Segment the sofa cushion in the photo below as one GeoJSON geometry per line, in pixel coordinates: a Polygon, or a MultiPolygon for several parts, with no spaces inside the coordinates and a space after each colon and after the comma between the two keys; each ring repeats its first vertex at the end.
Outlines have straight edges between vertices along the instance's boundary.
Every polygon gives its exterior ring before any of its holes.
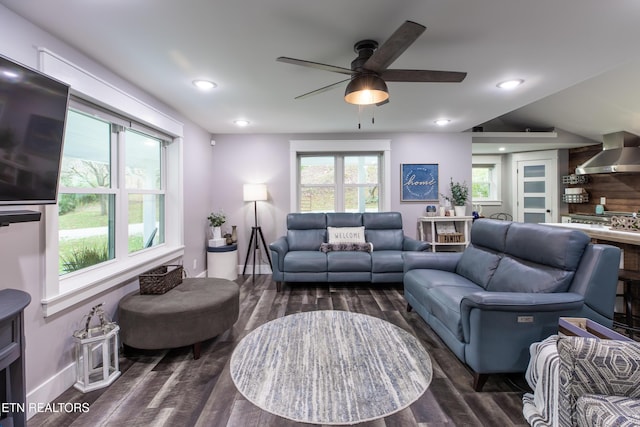
{"type": "Polygon", "coordinates": [[[402,251],[404,238],[402,229],[390,229],[386,230],[378,229],[371,230],[365,227],[365,237],[367,241],[373,243],[374,251],[383,250],[391,250],[402,251]]]}
{"type": "Polygon", "coordinates": [[[371,272],[371,255],[366,252],[351,252],[337,251],[327,253],[327,267],[329,272],[371,272]]]}
{"type": "Polygon", "coordinates": [[[317,250],[313,251],[292,251],[287,253],[284,258],[284,271],[289,272],[327,272],[327,255],[317,250]]]}
{"type": "Polygon", "coordinates": [[[378,273],[403,272],[403,263],[402,252],[398,251],[392,251],[385,250],[381,251],[376,251],[371,253],[372,261],[372,273],[378,273]]]}
{"type": "Polygon", "coordinates": [[[481,288],[467,279],[453,272],[433,269],[416,269],[405,272],[403,280],[405,292],[409,292],[430,312],[432,312],[432,302],[429,296],[433,289],[444,287],[453,287],[468,288],[474,291],[481,291],[481,288]]]}
{"type": "Polygon", "coordinates": [[[527,292],[531,293],[554,292],[566,292],[570,285],[574,275],[574,271],[569,271],[544,265],[505,255],[501,260],[486,288],[487,291],[504,292],[527,292]]]}
{"type": "Polygon", "coordinates": [[[363,213],[362,216],[363,220],[363,224],[367,230],[382,229],[402,229],[402,215],[398,212],[380,212],[376,213],[363,213]]]}
{"type": "Polygon", "coordinates": [[[326,223],[327,227],[349,227],[362,226],[363,222],[362,213],[348,213],[341,212],[337,213],[326,213],[326,223]]]}
{"type": "Polygon", "coordinates": [[[360,226],[358,227],[327,227],[327,237],[328,243],[332,244],[349,243],[365,243],[365,237],[364,226],[360,226]]]}
{"type": "Polygon", "coordinates": [[[294,230],[287,230],[287,239],[290,251],[318,251],[321,244],[325,241],[326,231],[325,229],[294,230]]]}
{"type": "Polygon", "coordinates": [[[461,258],[456,267],[456,273],[468,279],[485,289],[493,275],[497,267],[501,257],[497,254],[489,250],[484,250],[473,245],[469,245],[464,251],[461,258]]]}
{"type": "Polygon", "coordinates": [[[287,229],[290,230],[296,229],[297,230],[320,229],[325,229],[327,225],[326,215],[322,213],[291,213],[287,215],[287,229]]]}
{"type": "Polygon", "coordinates": [[[432,288],[425,295],[426,305],[430,306],[430,312],[460,341],[464,340],[463,330],[461,321],[462,317],[460,313],[460,304],[463,298],[470,294],[481,290],[478,286],[471,284],[464,285],[460,283],[452,286],[444,285],[432,288]]]}
{"type": "Polygon", "coordinates": [[[507,233],[506,252],[518,258],[553,267],[572,271],[576,270],[586,247],[590,241],[589,236],[581,231],[527,223],[512,223],[507,233]]]}
{"type": "Polygon", "coordinates": [[[508,221],[495,220],[491,219],[480,219],[475,221],[470,232],[470,238],[471,242],[474,246],[486,248],[496,252],[504,252],[505,250],[507,231],[509,230],[512,223],[508,221]]]}

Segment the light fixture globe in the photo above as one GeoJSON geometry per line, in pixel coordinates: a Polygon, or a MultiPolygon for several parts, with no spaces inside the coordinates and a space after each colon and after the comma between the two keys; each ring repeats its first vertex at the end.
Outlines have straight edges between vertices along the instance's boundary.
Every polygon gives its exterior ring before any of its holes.
{"type": "Polygon", "coordinates": [[[386,84],[382,78],[374,74],[361,74],[353,78],[346,87],[344,99],[348,103],[358,105],[367,105],[376,104],[385,101],[389,98],[389,94],[386,84]]]}

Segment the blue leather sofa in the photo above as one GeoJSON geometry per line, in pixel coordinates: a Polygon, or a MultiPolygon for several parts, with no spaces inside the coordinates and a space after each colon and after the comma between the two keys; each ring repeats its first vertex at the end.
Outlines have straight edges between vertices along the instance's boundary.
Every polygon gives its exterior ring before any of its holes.
{"type": "Polygon", "coordinates": [[[401,283],[403,278],[403,264],[402,253],[408,251],[420,251],[430,248],[428,243],[407,237],[403,234],[401,213],[395,212],[381,212],[379,213],[290,213],[287,217],[287,235],[279,238],[269,245],[273,261],[273,279],[277,284],[277,290],[280,291],[283,282],[394,282],[401,283]],[[327,253],[320,251],[321,244],[327,242],[327,227],[359,227],[364,226],[366,242],[372,243],[374,251],[332,251],[327,253]]]}
{"type": "Polygon", "coordinates": [[[529,364],[529,345],[558,332],[558,317],[563,316],[589,318],[608,327],[612,326],[620,255],[619,247],[601,244],[591,244],[588,236],[580,231],[542,225],[485,219],[475,221],[471,229],[470,246],[461,253],[404,253],[404,295],[410,311],[412,307],[432,328],[455,354],[474,371],[474,389],[480,391],[490,373],[524,372],[529,364]]]}

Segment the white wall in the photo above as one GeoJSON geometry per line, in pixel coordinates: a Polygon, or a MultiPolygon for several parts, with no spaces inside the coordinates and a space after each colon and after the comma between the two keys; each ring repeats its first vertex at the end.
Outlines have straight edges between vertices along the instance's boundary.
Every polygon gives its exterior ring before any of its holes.
{"type": "MultiPolygon", "coordinates": [[[[25,311],[26,355],[26,383],[30,401],[44,403],[61,393],[73,378],[71,367],[74,359],[71,335],[91,306],[104,301],[108,315],[115,317],[117,303],[122,296],[137,288],[137,282],[129,283],[56,315],[43,318],[40,301],[43,296],[44,278],[44,220],[38,223],[13,224],[8,227],[0,227],[0,289],[11,288],[23,290],[31,295],[32,301],[25,311]]],[[[190,224],[206,217],[211,202],[210,165],[213,155],[210,149],[208,133],[166,106],[112,73],[106,68],[34,26],[0,5],[0,26],[2,33],[0,40],[0,54],[34,68],[38,68],[36,47],[45,47],[148,104],[184,123],[184,182],[185,224],[190,224]]],[[[193,227],[184,227],[185,257],[199,259],[198,267],[192,274],[197,274],[205,269],[205,254],[201,232],[193,227]]],[[[27,208],[45,210],[37,206],[27,208]]]]}
{"type": "Polygon", "coordinates": [[[400,163],[439,163],[440,193],[449,193],[449,182],[451,177],[456,181],[471,183],[471,137],[467,134],[425,133],[369,134],[354,133],[350,134],[311,134],[215,135],[216,145],[212,148],[214,152],[211,193],[213,197],[213,209],[225,209],[229,222],[223,226],[223,230],[233,224],[238,225],[238,241],[239,263],[243,264],[254,219],[253,204],[242,202],[242,184],[263,182],[268,185],[269,201],[258,203],[258,216],[267,244],[286,232],[286,214],[291,211],[289,182],[292,173],[289,169],[289,140],[323,140],[386,139],[391,140],[391,202],[391,210],[402,212],[404,229],[409,236],[417,237],[416,224],[417,217],[424,215],[426,205],[431,203],[400,202],[400,163]]]}

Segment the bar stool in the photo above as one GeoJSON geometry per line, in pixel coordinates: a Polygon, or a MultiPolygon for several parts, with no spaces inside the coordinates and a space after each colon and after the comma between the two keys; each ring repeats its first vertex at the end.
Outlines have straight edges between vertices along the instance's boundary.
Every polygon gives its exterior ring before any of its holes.
{"type": "Polygon", "coordinates": [[[625,315],[630,337],[633,337],[633,329],[634,325],[633,320],[633,313],[632,308],[633,296],[631,288],[634,285],[640,284],[640,271],[620,269],[619,272],[618,279],[624,283],[624,293],[622,294],[625,307],[625,315]]]}

